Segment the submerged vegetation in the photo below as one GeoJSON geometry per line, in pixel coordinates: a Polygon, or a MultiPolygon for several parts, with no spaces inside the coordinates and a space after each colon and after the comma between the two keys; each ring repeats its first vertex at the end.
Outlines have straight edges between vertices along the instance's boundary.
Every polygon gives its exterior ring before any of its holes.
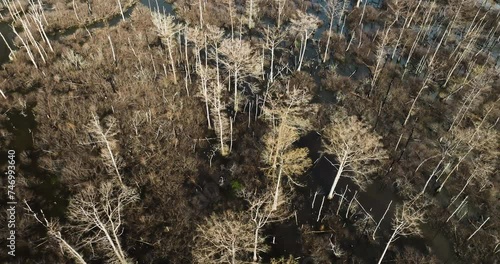
{"type": "MultiPolygon", "coordinates": [[[[10,148],[17,152],[16,199],[16,256],[0,255],[1,263],[423,263],[496,263],[500,255],[499,131],[500,5],[494,1],[450,0],[441,1],[293,0],[121,0],[66,1],[56,0],[1,0],[0,7],[1,58],[0,81],[0,149],[5,155],[10,148]]],[[[0,232],[5,239],[10,231],[2,228],[0,232]]],[[[2,158],[0,165],[4,171],[7,166],[2,158]]]]}

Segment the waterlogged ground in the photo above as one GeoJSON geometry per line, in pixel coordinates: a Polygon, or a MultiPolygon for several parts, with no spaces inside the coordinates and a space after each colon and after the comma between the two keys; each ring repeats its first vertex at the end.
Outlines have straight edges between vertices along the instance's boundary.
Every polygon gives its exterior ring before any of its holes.
{"type": "MultiPolygon", "coordinates": [[[[392,204],[377,234],[377,241],[371,241],[371,237],[364,236],[360,231],[364,227],[358,225],[361,214],[344,215],[346,211],[341,211],[340,220],[329,217],[325,219],[326,215],[335,215],[339,201],[337,197],[331,201],[323,198],[328,192],[337,171],[331,162],[335,163],[334,157],[320,155],[321,138],[318,132],[311,132],[296,143],[300,146],[310,149],[310,158],[315,162],[312,168],[299,180],[306,186],[297,188],[297,194],[294,200],[296,215],[283,223],[275,224],[266,229],[267,240],[271,246],[269,253],[263,256],[265,262],[274,257],[290,255],[303,258],[301,263],[313,263],[300,244],[303,239],[301,230],[307,227],[310,233],[333,235],[342,239],[339,243],[349,254],[370,263],[379,258],[391,231],[390,220],[396,205],[403,201],[396,193],[395,186],[376,180],[364,190],[359,189],[349,178],[342,178],[336,190],[346,191],[345,203],[352,200],[356,192],[357,203],[372,217],[368,221],[377,222],[383,215],[388,205],[392,200],[392,204]]],[[[311,62],[305,71],[310,74],[318,88],[313,102],[331,106],[337,103],[337,93],[321,88],[323,78],[319,75],[320,69],[335,69],[339,75],[358,81],[369,80],[372,74],[366,65],[358,62],[350,55],[342,61],[330,60],[326,65],[320,63],[318,58],[322,57],[316,45],[310,45],[305,56],[311,62]]],[[[55,175],[38,175],[44,171],[37,167],[36,157],[31,157],[32,163],[22,169],[45,179],[31,186],[36,196],[42,198],[37,206],[45,208],[47,215],[63,217],[69,195],[55,175]]],[[[396,241],[392,246],[401,248],[405,245],[415,248],[425,255],[434,254],[442,263],[458,263],[451,240],[442,233],[440,227],[427,224],[422,224],[423,237],[419,238],[414,237],[402,238],[396,241]]],[[[8,145],[1,150],[14,149],[19,153],[33,148],[32,133],[38,129],[31,105],[27,105],[23,111],[13,110],[7,112],[3,126],[14,136],[8,145]]],[[[165,13],[174,14],[173,5],[160,1],[141,0],[140,4],[165,13]]],[[[309,12],[316,13],[323,21],[323,25],[316,31],[313,42],[317,42],[325,30],[328,30],[328,19],[321,7],[309,12]]],[[[107,21],[90,24],[88,29],[118,26],[122,18],[120,14],[107,21]]],[[[0,23],[0,31],[11,46],[14,35],[7,23],[0,23]]],[[[0,65],[8,61],[10,52],[5,43],[0,40],[0,65]]],[[[60,32],[55,32],[50,36],[54,40],[70,36],[76,32],[77,28],[71,28],[60,32]]],[[[444,208],[452,195],[444,191],[434,197],[444,208]]],[[[373,33],[381,27],[376,24],[366,24],[363,30],[373,33]]],[[[367,4],[379,8],[382,1],[369,1],[367,4]]],[[[133,6],[124,13],[127,19],[134,10],[133,6]]],[[[487,2],[488,7],[499,8],[498,4],[487,2]]],[[[312,2],[320,6],[325,3],[318,0],[312,2]]],[[[219,192],[215,184],[212,193],[219,192]]],[[[223,195],[225,199],[230,199],[232,195],[223,195]]],[[[346,36],[350,33],[345,29],[346,36]]],[[[430,189],[437,188],[431,185],[430,189]]],[[[136,254],[141,254],[139,249],[136,254]]]]}

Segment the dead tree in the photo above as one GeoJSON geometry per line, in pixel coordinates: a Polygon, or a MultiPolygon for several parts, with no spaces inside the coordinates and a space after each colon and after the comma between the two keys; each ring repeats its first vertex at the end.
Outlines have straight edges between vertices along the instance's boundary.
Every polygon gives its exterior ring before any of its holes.
{"type": "Polygon", "coordinates": [[[393,232],[378,262],[380,264],[382,261],[391,243],[395,241],[398,237],[403,236],[421,235],[420,223],[424,223],[424,214],[422,209],[416,207],[412,200],[409,202],[405,202],[401,205],[396,208],[396,214],[392,222],[392,228],[393,232]]]}
{"type": "Polygon", "coordinates": [[[259,17],[259,11],[260,13],[259,6],[261,0],[249,0],[247,1],[246,2],[246,7],[245,5],[246,10],[246,14],[248,18],[247,24],[250,30],[251,29],[255,27],[255,22],[254,20],[259,17]]]}
{"type": "Polygon", "coordinates": [[[195,245],[192,252],[194,260],[198,263],[230,263],[232,264],[241,263],[246,260],[246,256],[252,253],[254,245],[254,229],[247,216],[242,212],[230,212],[227,211],[219,215],[215,214],[206,219],[205,223],[197,227],[197,234],[195,238],[195,245]]]}
{"type": "Polygon", "coordinates": [[[113,181],[109,181],[101,184],[98,188],[91,186],[84,189],[72,198],[68,207],[68,214],[70,221],[74,223],[74,228],[79,235],[84,245],[92,246],[97,245],[99,249],[106,253],[106,256],[110,261],[123,264],[128,264],[132,262],[122,248],[120,240],[120,236],[124,230],[122,226],[124,218],[123,211],[126,206],[138,200],[139,198],[135,190],[123,185],[117,184],[113,181]]]}
{"type": "Polygon", "coordinates": [[[499,134],[489,128],[479,127],[480,128],[456,129],[453,133],[458,145],[454,154],[455,158],[450,164],[453,166],[449,171],[444,179],[440,184],[436,192],[440,192],[451,176],[457,171],[460,166],[468,163],[475,157],[480,157],[487,160],[495,160],[499,153],[500,145],[499,134]]]}
{"type": "Polygon", "coordinates": [[[323,58],[323,63],[325,63],[327,58],[331,39],[332,33],[332,29],[335,17],[337,16],[338,8],[338,1],[336,0],[328,0],[326,6],[327,7],[324,7],[325,12],[328,16],[330,20],[329,24],[327,41],[326,43],[325,50],[323,58]]]}
{"type": "Polygon", "coordinates": [[[265,42],[265,46],[271,53],[270,63],[269,84],[272,84],[274,80],[274,68],[275,52],[276,50],[282,42],[285,36],[285,32],[280,30],[279,28],[272,28],[268,27],[264,29],[265,42]]]}
{"type": "MultiPolygon", "coordinates": [[[[261,252],[265,252],[269,249],[264,246],[264,239],[265,238],[261,237],[262,229],[267,225],[271,223],[281,221],[285,219],[286,210],[284,210],[281,206],[282,210],[272,210],[273,196],[272,191],[266,191],[261,194],[246,192],[243,191],[241,194],[249,204],[249,208],[247,211],[250,215],[250,219],[253,225],[254,229],[254,237],[253,260],[256,264],[259,258],[257,253],[261,252]]],[[[285,196],[280,200],[280,204],[285,203],[285,196]]]]}
{"type": "Polygon", "coordinates": [[[307,42],[317,28],[320,21],[319,18],[313,15],[305,13],[299,10],[297,10],[297,19],[291,19],[291,31],[299,35],[301,44],[299,54],[299,60],[298,64],[297,71],[300,71],[301,69],[307,46],[307,42]]]}
{"type": "Polygon", "coordinates": [[[29,205],[25,199],[24,201],[25,205],[27,206],[27,210],[40,224],[46,228],[48,237],[51,239],[55,240],[60,247],[63,252],[64,253],[68,254],[70,258],[74,260],[78,264],[86,264],[86,262],[81,254],[77,250],[76,248],[69,243],[62,237],[60,225],[55,221],[51,221],[47,220],[42,210],[41,213],[41,217],[36,213],[32,209],[29,205]]]}
{"type": "Polygon", "coordinates": [[[349,116],[343,111],[339,111],[339,113],[328,127],[326,127],[323,133],[324,139],[323,144],[325,153],[335,155],[339,161],[338,170],[327,198],[331,200],[334,196],[334,190],[341,176],[346,172],[352,174],[355,182],[362,187],[366,182],[370,182],[368,176],[377,170],[381,161],[387,158],[387,153],[381,141],[381,137],[374,133],[370,127],[364,122],[359,120],[354,116],[349,116]]]}
{"type": "Polygon", "coordinates": [[[85,144],[97,144],[102,147],[101,150],[101,156],[110,173],[116,175],[119,182],[123,185],[123,180],[120,171],[123,165],[122,160],[118,154],[118,142],[115,137],[119,132],[117,128],[117,122],[115,118],[111,116],[106,117],[104,120],[104,124],[102,124],[98,116],[94,113],[92,113],[92,119],[87,127],[88,132],[93,136],[93,141],[85,144]]]}
{"type": "Polygon", "coordinates": [[[222,64],[225,66],[229,73],[229,76],[233,75],[234,105],[234,111],[239,112],[239,105],[241,101],[238,97],[239,90],[238,87],[239,83],[245,81],[245,78],[259,76],[261,72],[261,66],[259,60],[260,55],[256,52],[254,50],[249,42],[244,40],[238,39],[230,40],[232,39],[224,39],[221,43],[219,51],[222,56],[220,59],[222,64]]]}
{"type": "Polygon", "coordinates": [[[231,38],[233,41],[234,37],[234,20],[236,12],[236,9],[234,5],[234,0],[226,0],[227,8],[228,12],[229,12],[231,27],[231,38]]]}
{"type": "Polygon", "coordinates": [[[311,160],[307,157],[308,153],[307,148],[295,148],[291,145],[299,138],[300,133],[310,128],[310,123],[302,117],[305,109],[312,109],[307,107],[312,97],[301,90],[293,88],[288,91],[285,96],[281,95],[273,95],[269,102],[269,106],[264,108],[264,113],[266,117],[271,123],[272,128],[270,132],[265,135],[263,140],[265,145],[264,151],[262,155],[264,163],[268,165],[265,173],[276,181],[276,185],[273,206],[273,210],[277,209],[281,192],[281,186],[282,176],[284,175],[293,183],[297,184],[292,177],[297,175],[301,175],[311,164],[311,160]]]}
{"type": "Polygon", "coordinates": [[[429,71],[426,76],[419,90],[419,91],[414,99],[406,117],[404,123],[403,121],[403,126],[407,126],[406,125],[410,118],[417,101],[421,95],[424,89],[428,88],[428,85],[432,79],[432,75],[429,71]]]}
{"type": "Polygon", "coordinates": [[[388,35],[392,25],[390,26],[382,32],[384,32],[382,40],[379,44],[376,51],[376,63],[374,72],[373,77],[371,81],[371,86],[369,94],[371,95],[379,76],[382,70],[381,66],[382,66],[386,57],[387,52],[386,51],[386,46],[388,39],[388,35]]]}
{"type": "Polygon", "coordinates": [[[212,81],[214,82],[210,82],[209,89],[210,111],[211,115],[214,125],[215,132],[219,139],[220,146],[219,150],[222,156],[229,154],[230,150],[226,143],[230,139],[231,133],[231,121],[226,111],[226,105],[223,99],[224,90],[222,85],[216,81],[212,81]]]}
{"type": "Polygon", "coordinates": [[[284,11],[284,9],[286,5],[287,0],[274,0],[274,1],[277,5],[277,10],[278,14],[276,24],[277,28],[280,28],[282,24],[282,18],[284,11]]]}
{"type": "Polygon", "coordinates": [[[156,32],[160,37],[163,43],[167,46],[167,50],[168,50],[171,67],[173,74],[174,78],[174,82],[177,83],[176,73],[175,66],[175,61],[172,53],[174,49],[175,42],[173,40],[178,32],[182,30],[183,26],[174,22],[174,17],[170,15],[166,15],[158,12],[152,12],[152,21],[156,28],[156,32]]]}

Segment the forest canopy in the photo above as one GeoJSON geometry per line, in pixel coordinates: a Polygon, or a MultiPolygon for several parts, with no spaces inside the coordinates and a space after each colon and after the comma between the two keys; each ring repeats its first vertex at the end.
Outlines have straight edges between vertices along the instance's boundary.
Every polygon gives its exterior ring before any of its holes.
{"type": "Polygon", "coordinates": [[[70,1],[54,0],[0,0],[0,167],[4,173],[0,202],[7,209],[1,216],[1,263],[351,263],[496,263],[500,255],[499,156],[500,6],[499,1],[451,0],[378,0],[114,0],[70,1]]]}

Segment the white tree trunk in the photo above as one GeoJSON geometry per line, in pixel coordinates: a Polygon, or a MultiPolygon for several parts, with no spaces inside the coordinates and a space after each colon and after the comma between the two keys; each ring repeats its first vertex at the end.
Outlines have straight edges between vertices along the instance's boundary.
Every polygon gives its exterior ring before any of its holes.
{"type": "Polygon", "coordinates": [[[454,197],[453,198],[448,206],[448,208],[459,198],[466,188],[470,183],[472,179],[473,179],[475,175],[474,174],[470,176],[467,180],[463,187],[458,194],[454,197]]]}
{"type": "Polygon", "coordinates": [[[167,46],[171,63],[171,67],[173,72],[174,82],[176,85],[177,81],[175,67],[175,62],[172,54],[171,41],[170,37],[167,41],[167,46]]]}
{"type": "Polygon", "coordinates": [[[252,29],[254,26],[252,15],[253,15],[253,2],[255,1],[251,0],[250,1],[250,5],[248,17],[248,23],[249,29],[252,29]]]}
{"type": "Polygon", "coordinates": [[[299,64],[297,70],[298,71],[302,70],[301,69],[302,64],[304,56],[306,51],[307,41],[308,40],[307,33],[308,35],[307,31],[306,31],[303,38],[303,45],[301,45],[301,50],[299,56],[299,64]]]}
{"type": "Polygon", "coordinates": [[[324,62],[325,64],[328,53],[331,38],[332,30],[333,23],[334,17],[333,13],[331,16],[329,28],[328,33],[327,43],[326,44],[325,51],[323,59],[323,64],[324,62]]]}
{"type": "Polygon", "coordinates": [[[273,79],[274,75],[273,77],[274,72],[273,74],[274,62],[274,47],[272,47],[271,50],[271,58],[270,71],[270,75],[269,80],[271,84],[273,81],[273,79]]]}
{"type": "Polygon", "coordinates": [[[121,12],[122,19],[125,20],[125,19],[122,7],[120,0],[117,0],[120,12],[121,12]]]}
{"type": "Polygon", "coordinates": [[[340,165],[335,178],[328,196],[328,199],[331,200],[334,196],[334,191],[337,184],[340,178],[347,160],[347,150],[344,154],[344,156],[342,157],[340,165]]]}
{"type": "Polygon", "coordinates": [[[407,123],[412,113],[413,109],[415,106],[416,102],[420,96],[422,92],[427,87],[426,83],[427,85],[428,78],[426,77],[423,84],[416,97],[413,101],[413,102],[409,111],[403,124],[404,127],[407,123]]]}
{"type": "Polygon", "coordinates": [[[199,0],[199,11],[200,27],[203,28],[203,15],[202,0],[199,0]]]}
{"type": "Polygon", "coordinates": [[[390,245],[394,240],[396,236],[399,231],[399,227],[401,226],[399,226],[393,231],[393,235],[392,233],[391,237],[387,243],[385,248],[378,262],[378,264],[380,264],[382,261],[390,245]]]}
{"type": "Polygon", "coordinates": [[[467,240],[470,240],[483,226],[489,221],[490,217],[488,217],[475,231],[475,232],[468,237],[467,240]]]}
{"type": "Polygon", "coordinates": [[[448,174],[446,178],[445,178],[440,186],[436,192],[441,192],[442,190],[442,189],[449,178],[454,172],[454,171],[458,169],[459,166],[462,162],[468,155],[472,150],[474,148],[470,147],[468,151],[461,157],[457,163],[453,168],[448,174]]]}
{"type": "Polygon", "coordinates": [[[223,137],[223,124],[221,112],[222,108],[221,110],[220,96],[218,99],[217,97],[217,112],[219,124],[219,133],[221,148],[221,153],[224,154],[225,152],[224,148],[225,149],[223,137]]]}
{"type": "Polygon", "coordinates": [[[281,179],[281,175],[282,171],[281,166],[278,172],[278,177],[275,192],[274,199],[272,207],[272,211],[278,210],[277,209],[279,197],[279,191],[281,179]]]}
{"type": "Polygon", "coordinates": [[[346,185],[346,187],[340,199],[339,205],[336,212],[336,214],[337,216],[339,212],[345,196],[348,190],[348,185],[346,185]]]}
{"type": "Polygon", "coordinates": [[[257,225],[255,229],[254,238],[254,242],[253,257],[253,261],[256,262],[258,261],[257,249],[258,245],[258,239],[259,229],[259,225],[257,222],[257,225]]]}
{"type": "Polygon", "coordinates": [[[237,113],[239,109],[238,108],[238,97],[237,99],[238,92],[238,88],[237,90],[238,84],[238,70],[235,70],[234,75],[234,109],[235,113],[237,113]]]}
{"type": "Polygon", "coordinates": [[[317,222],[319,222],[320,218],[324,203],[325,199],[325,196],[323,196],[320,208],[318,214],[317,218],[317,222]]]}
{"type": "Polygon", "coordinates": [[[391,200],[382,217],[379,221],[372,235],[372,237],[375,241],[375,236],[376,232],[378,229],[381,223],[385,217],[385,216],[387,213],[392,203],[392,200],[391,200]]]}
{"type": "Polygon", "coordinates": [[[446,221],[447,222],[467,203],[468,196],[466,196],[458,206],[449,217],[446,221]]]}

